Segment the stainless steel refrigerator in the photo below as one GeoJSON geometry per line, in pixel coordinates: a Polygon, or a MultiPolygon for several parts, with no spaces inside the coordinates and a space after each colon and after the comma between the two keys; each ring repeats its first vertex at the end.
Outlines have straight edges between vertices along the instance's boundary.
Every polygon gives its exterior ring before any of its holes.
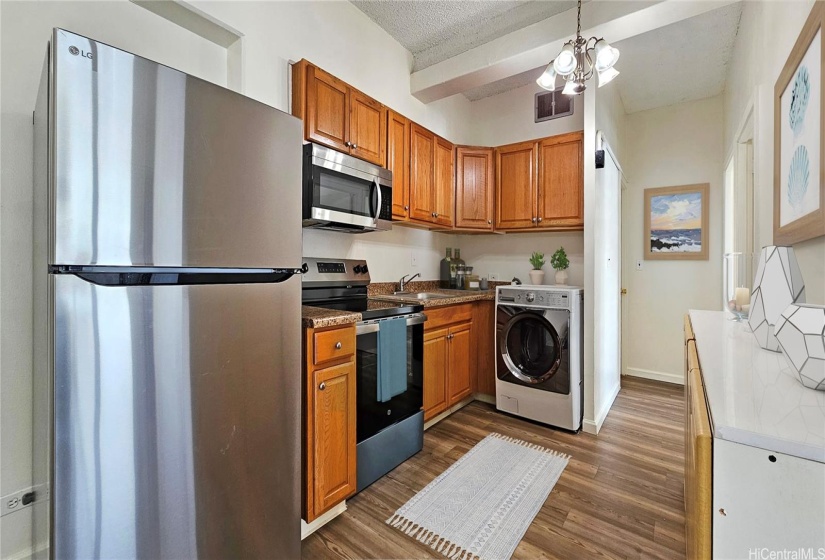
{"type": "Polygon", "coordinates": [[[34,263],[35,385],[35,484],[42,484],[49,499],[35,513],[37,532],[47,525],[52,558],[296,558],[300,556],[300,429],[301,122],[291,116],[226,89],[65,30],[55,29],[48,48],[35,114],[35,259],[34,263]]]}

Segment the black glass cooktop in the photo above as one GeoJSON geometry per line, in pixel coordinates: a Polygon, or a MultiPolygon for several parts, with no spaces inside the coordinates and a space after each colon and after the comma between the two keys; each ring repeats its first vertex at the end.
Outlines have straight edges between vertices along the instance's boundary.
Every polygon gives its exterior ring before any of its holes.
{"type": "Polygon", "coordinates": [[[352,299],[329,300],[313,301],[304,299],[302,303],[309,306],[348,311],[362,313],[362,320],[368,320],[403,315],[420,312],[424,309],[423,305],[414,305],[403,303],[398,303],[383,301],[371,300],[367,298],[350,298],[352,299]]]}

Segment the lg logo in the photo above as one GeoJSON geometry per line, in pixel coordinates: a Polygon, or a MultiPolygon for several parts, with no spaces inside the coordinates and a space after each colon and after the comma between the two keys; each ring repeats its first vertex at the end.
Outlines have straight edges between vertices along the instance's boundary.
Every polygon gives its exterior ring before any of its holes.
{"type": "Polygon", "coordinates": [[[71,54],[76,56],[79,55],[85,58],[91,59],[93,58],[92,54],[84,51],[79,50],[78,48],[74,46],[70,46],[69,51],[71,54]]]}

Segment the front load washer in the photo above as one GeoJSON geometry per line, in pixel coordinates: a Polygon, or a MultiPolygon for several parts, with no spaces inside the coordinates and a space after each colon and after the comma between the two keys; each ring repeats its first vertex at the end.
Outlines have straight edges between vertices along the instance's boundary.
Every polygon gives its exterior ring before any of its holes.
{"type": "Polygon", "coordinates": [[[580,431],[583,413],[583,289],[577,286],[498,286],[496,296],[496,408],[501,411],[572,431],[580,431]]]}

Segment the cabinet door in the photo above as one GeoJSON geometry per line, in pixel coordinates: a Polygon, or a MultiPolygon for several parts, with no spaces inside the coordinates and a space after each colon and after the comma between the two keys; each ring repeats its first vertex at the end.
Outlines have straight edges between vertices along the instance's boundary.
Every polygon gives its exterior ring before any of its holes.
{"type": "Polygon", "coordinates": [[[471,384],[471,354],[473,349],[471,333],[471,323],[467,322],[449,328],[449,363],[447,379],[448,399],[447,405],[451,406],[470,395],[472,391],[471,384]]]}
{"type": "Polygon", "coordinates": [[[458,147],[456,151],[456,184],[455,188],[456,198],[455,224],[457,228],[493,229],[494,180],[493,173],[493,148],[474,148],[458,147]]]}
{"type": "Polygon", "coordinates": [[[536,218],[536,199],[537,181],[536,174],[538,145],[534,142],[526,142],[497,148],[496,153],[496,229],[520,229],[534,227],[536,218]]]}
{"type": "Polygon", "coordinates": [[[393,219],[406,220],[409,216],[410,139],[410,121],[393,111],[389,111],[388,118],[387,153],[387,167],[393,174],[393,200],[392,209],[393,219]]]}
{"type": "Polygon", "coordinates": [[[307,111],[306,136],[307,140],[319,143],[344,152],[348,152],[349,148],[347,144],[349,135],[348,127],[349,115],[349,88],[344,82],[315,67],[309,66],[307,70],[307,111]]]}
{"type": "Polygon", "coordinates": [[[411,123],[410,160],[410,218],[431,223],[434,219],[435,208],[434,191],[434,159],[435,135],[415,123],[411,123]]]}
{"type": "Polygon", "coordinates": [[[557,226],[570,227],[583,227],[583,134],[579,132],[557,136],[543,140],[540,144],[539,151],[538,221],[541,227],[557,226]]]}
{"type": "Polygon", "coordinates": [[[479,301],[474,303],[473,314],[473,331],[474,347],[476,354],[476,365],[474,369],[476,376],[475,391],[495,397],[495,364],[496,360],[495,337],[495,303],[491,301],[479,301]]]}
{"type": "Polygon", "coordinates": [[[386,160],[386,108],[377,101],[356,90],[350,89],[350,120],[349,133],[350,151],[352,155],[382,166],[386,160]]]}
{"type": "Polygon", "coordinates": [[[448,339],[449,329],[443,328],[424,333],[424,356],[423,403],[426,421],[436,416],[445,410],[447,406],[447,388],[446,383],[448,363],[448,339]]]}
{"type": "Polygon", "coordinates": [[[356,386],[354,361],[315,371],[313,375],[312,408],[314,458],[312,467],[314,476],[314,518],[355,492],[357,483],[356,474],[356,386]]]}
{"type": "Polygon", "coordinates": [[[435,198],[435,223],[444,226],[453,226],[454,192],[454,148],[452,144],[440,137],[436,137],[435,148],[434,182],[435,198]]]}

